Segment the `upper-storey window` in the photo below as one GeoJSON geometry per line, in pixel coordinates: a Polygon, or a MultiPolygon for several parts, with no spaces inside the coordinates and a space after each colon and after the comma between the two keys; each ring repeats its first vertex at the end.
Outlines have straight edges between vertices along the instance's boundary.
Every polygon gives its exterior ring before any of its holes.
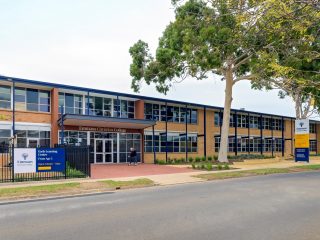
{"type": "Polygon", "coordinates": [[[10,109],[11,107],[11,88],[10,86],[6,86],[0,85],[0,108],[5,109],[10,109]]]}
{"type": "Polygon", "coordinates": [[[120,100],[114,99],[114,110],[113,108],[114,113],[113,117],[130,118],[134,118],[135,109],[134,102],[135,101],[123,100],[122,99],[120,100]]]}
{"type": "Polygon", "coordinates": [[[310,123],[310,133],[316,133],[316,124],[314,123],[310,123]]]}
{"type": "Polygon", "coordinates": [[[250,116],[250,120],[249,124],[250,128],[259,128],[259,117],[257,116],[250,116]]]}
{"type": "Polygon", "coordinates": [[[111,117],[112,115],[112,99],[108,98],[99,97],[95,96],[90,96],[89,99],[89,105],[88,102],[88,98],[86,95],[86,113],[89,113],[89,115],[104,116],[111,117]]]}
{"type": "Polygon", "coordinates": [[[17,87],[15,90],[15,106],[16,110],[28,111],[45,112],[50,112],[50,91],[40,90],[36,89],[24,88],[17,87]]]}
{"type": "Polygon", "coordinates": [[[149,103],[145,103],[145,119],[153,120],[158,121],[165,121],[172,122],[183,123],[187,122],[193,124],[197,124],[198,116],[198,114],[197,109],[188,108],[175,106],[170,106],[155,104],[149,103]]]}
{"type": "Polygon", "coordinates": [[[60,92],[59,95],[59,112],[62,113],[62,107],[64,111],[64,113],[75,114],[82,114],[83,110],[83,97],[82,95],[67,93],[60,92]]]}
{"type": "Polygon", "coordinates": [[[237,126],[240,128],[247,128],[248,126],[248,116],[244,115],[238,115],[237,118],[237,126]]]}

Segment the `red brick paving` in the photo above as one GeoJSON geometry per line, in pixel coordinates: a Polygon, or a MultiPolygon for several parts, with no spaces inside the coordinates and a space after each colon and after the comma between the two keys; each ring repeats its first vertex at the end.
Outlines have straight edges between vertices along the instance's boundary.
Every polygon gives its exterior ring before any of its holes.
{"type": "Polygon", "coordinates": [[[185,168],[181,168],[169,166],[149,164],[140,164],[136,166],[129,166],[126,164],[91,164],[91,178],[97,179],[106,178],[130,177],[141,176],[151,175],[170,174],[179,173],[192,172],[192,169],[185,168]]]}

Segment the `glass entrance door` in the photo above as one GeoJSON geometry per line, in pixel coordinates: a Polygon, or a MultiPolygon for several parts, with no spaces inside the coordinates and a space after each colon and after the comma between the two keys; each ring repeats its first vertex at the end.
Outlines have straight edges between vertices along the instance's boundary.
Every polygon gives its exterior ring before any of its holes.
{"type": "Polygon", "coordinates": [[[112,139],[95,139],[94,152],[95,163],[112,163],[113,161],[113,148],[112,150],[113,143],[112,139]]]}
{"type": "Polygon", "coordinates": [[[27,147],[32,148],[37,148],[39,145],[39,139],[35,138],[28,138],[27,141],[27,147]]]}

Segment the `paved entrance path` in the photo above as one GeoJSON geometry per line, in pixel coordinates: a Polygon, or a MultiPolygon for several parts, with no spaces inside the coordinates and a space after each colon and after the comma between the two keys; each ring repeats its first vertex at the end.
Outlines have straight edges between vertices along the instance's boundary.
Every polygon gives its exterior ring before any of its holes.
{"type": "Polygon", "coordinates": [[[155,175],[168,174],[187,173],[194,172],[194,170],[187,168],[180,168],[169,166],[162,165],[146,164],[140,164],[136,166],[129,166],[126,164],[114,165],[104,164],[91,164],[91,178],[95,179],[116,178],[129,177],[144,176],[155,175]]]}

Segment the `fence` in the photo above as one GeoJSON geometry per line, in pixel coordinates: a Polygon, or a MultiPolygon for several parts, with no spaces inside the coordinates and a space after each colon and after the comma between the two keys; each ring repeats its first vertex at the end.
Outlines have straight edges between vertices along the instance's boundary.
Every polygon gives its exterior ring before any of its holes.
{"type": "Polygon", "coordinates": [[[89,147],[67,146],[58,146],[65,149],[65,167],[64,171],[60,172],[43,172],[21,173],[15,173],[13,161],[14,157],[14,148],[10,146],[0,146],[0,183],[7,182],[35,181],[50,180],[58,179],[77,178],[84,178],[90,176],[89,147]]]}

